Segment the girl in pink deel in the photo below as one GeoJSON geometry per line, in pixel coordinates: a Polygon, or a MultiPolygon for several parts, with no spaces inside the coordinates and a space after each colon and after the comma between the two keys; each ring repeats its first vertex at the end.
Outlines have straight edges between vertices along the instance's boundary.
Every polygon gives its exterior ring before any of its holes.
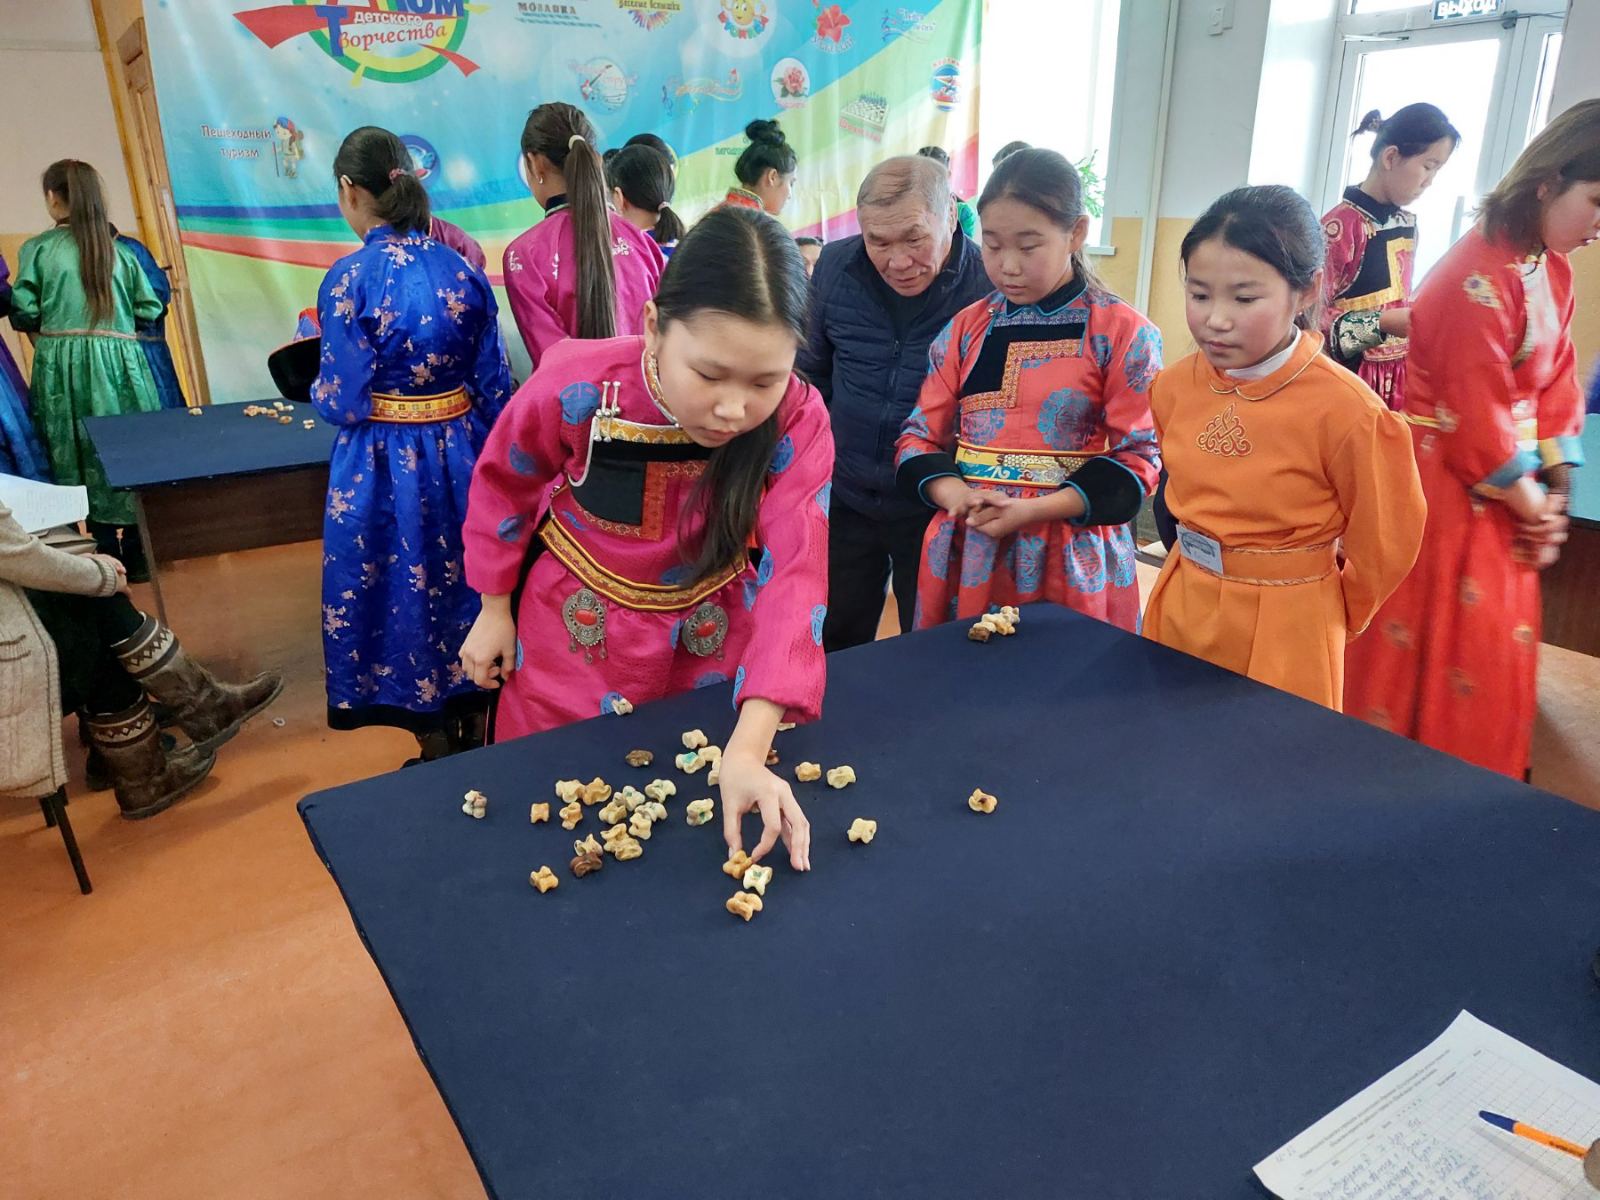
{"type": "Polygon", "coordinates": [[[686,234],[645,314],[644,335],[564,343],[552,349],[503,412],[476,466],[465,529],[467,582],[482,595],[482,613],[461,650],[462,665],[480,686],[501,689],[495,736],[508,739],[730,679],[737,718],[720,765],[725,831],[731,849],[739,849],[741,817],[759,808],[766,830],[752,857],[760,859],[782,834],[796,870],[809,867],[809,826],[787,783],[765,766],[778,724],[817,718],[826,681],[821,634],[826,613],[828,510],[834,453],[828,414],[817,390],[793,373],[794,356],[805,329],[807,284],[802,260],[787,230],[763,213],[721,207],[686,234]]]}

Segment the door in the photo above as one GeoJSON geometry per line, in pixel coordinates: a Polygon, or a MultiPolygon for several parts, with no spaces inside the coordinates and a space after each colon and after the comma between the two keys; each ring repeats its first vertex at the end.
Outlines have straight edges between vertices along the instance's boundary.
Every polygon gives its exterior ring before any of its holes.
{"type": "Polygon", "coordinates": [[[130,182],[145,231],[150,235],[149,249],[167,274],[172,288],[167,333],[190,405],[210,403],[204,363],[201,357],[190,282],[187,273],[170,183],[145,32],[145,23],[141,16],[117,42],[126,88],[126,131],[136,169],[130,171],[130,182]]]}
{"type": "Polygon", "coordinates": [[[1362,181],[1370,164],[1371,136],[1349,136],[1364,114],[1375,108],[1387,116],[1408,103],[1425,101],[1439,106],[1463,136],[1454,155],[1412,209],[1418,217],[1417,281],[1471,225],[1481,196],[1498,182],[1534,133],[1545,123],[1563,26],[1560,16],[1511,14],[1503,18],[1453,25],[1428,25],[1426,6],[1362,16],[1385,4],[1385,0],[1355,0],[1356,16],[1342,21],[1343,51],[1322,209],[1330,208],[1346,185],[1362,181]]]}

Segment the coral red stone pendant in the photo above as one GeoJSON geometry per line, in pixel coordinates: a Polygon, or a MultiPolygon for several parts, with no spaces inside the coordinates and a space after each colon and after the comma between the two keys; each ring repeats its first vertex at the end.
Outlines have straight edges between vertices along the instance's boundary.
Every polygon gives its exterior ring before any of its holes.
{"type": "Polygon", "coordinates": [[[563,619],[570,636],[569,651],[576,653],[582,646],[586,663],[592,663],[596,648],[602,660],[607,657],[604,641],[606,613],[604,603],[595,593],[583,587],[567,599],[563,606],[563,619]]]}
{"type": "Polygon", "coordinates": [[[715,655],[720,659],[728,629],[729,621],[726,612],[718,605],[707,602],[701,604],[691,613],[684,626],[683,638],[686,646],[695,656],[704,657],[715,655]]]}

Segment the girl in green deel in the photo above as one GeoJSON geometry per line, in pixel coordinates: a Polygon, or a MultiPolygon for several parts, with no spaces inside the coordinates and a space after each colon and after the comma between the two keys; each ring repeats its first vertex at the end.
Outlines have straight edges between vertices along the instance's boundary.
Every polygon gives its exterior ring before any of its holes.
{"type": "Polygon", "coordinates": [[[30,387],[32,415],[58,485],[86,485],[89,493],[89,526],[101,550],[122,560],[132,582],[148,580],[148,567],[137,530],[132,496],[108,488],[98,455],[82,430],[80,418],[159,410],[161,402],[135,327],[158,319],[165,309],[133,253],[114,239],[99,174],[88,164],[70,158],[50,165],[42,179],[45,202],[56,227],[24,243],[11,299],[11,320],[17,331],[32,334],[36,350],[30,387]]]}

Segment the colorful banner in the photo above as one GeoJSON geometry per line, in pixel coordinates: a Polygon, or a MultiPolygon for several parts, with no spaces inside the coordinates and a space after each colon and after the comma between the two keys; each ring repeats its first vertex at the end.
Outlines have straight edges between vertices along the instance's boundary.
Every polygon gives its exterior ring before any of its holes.
{"type": "MultiPolygon", "coordinates": [[[[881,158],[938,143],[950,152],[958,190],[970,191],[976,179],[977,67],[983,0],[925,0],[924,7],[814,0],[375,0],[362,4],[230,0],[153,0],[145,12],[169,169],[214,402],[252,401],[270,393],[265,355],[292,335],[295,313],[313,302],[322,274],[356,242],[338,211],[331,161],[346,131],[364,124],[385,125],[405,140],[439,214],[463,226],[483,243],[496,285],[504,246],[541,216],[518,173],[520,133],[529,109],[544,101],[569,101],[585,109],[610,147],[646,130],[664,137],[681,157],[675,208],[688,220],[722,200],[750,119],[778,117],[799,159],[798,181],[783,220],[797,232],[836,237],[854,231],[854,194],[864,173],[881,158]]],[[[519,377],[527,366],[508,320],[519,377]]]]}

